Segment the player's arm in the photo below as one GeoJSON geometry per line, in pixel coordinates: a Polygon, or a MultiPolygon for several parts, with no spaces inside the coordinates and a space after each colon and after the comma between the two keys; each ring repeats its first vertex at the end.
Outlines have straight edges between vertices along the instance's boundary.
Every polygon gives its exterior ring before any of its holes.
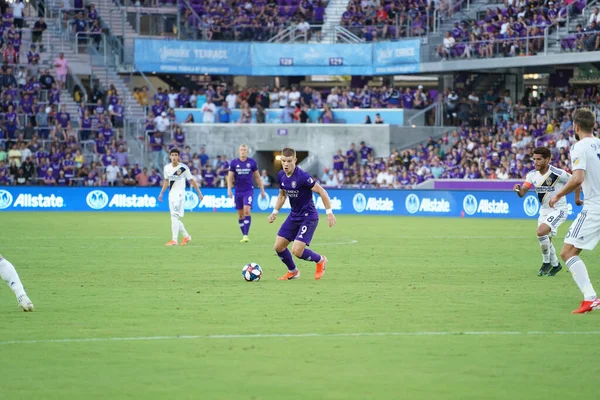
{"type": "Polygon", "coordinates": [[[261,194],[261,198],[265,198],[266,194],[265,195],[264,186],[261,177],[257,170],[255,170],[253,174],[254,177],[258,187],[259,187],[261,194]]]}
{"type": "Polygon", "coordinates": [[[269,216],[268,219],[269,223],[275,222],[274,221],[281,208],[284,204],[286,200],[286,193],[284,190],[280,189],[279,194],[277,198],[276,203],[272,212],[269,216]]]}
{"type": "Polygon", "coordinates": [[[232,190],[233,184],[234,172],[230,170],[228,173],[227,178],[227,187],[228,197],[232,198],[232,190]]]}
{"type": "Polygon", "coordinates": [[[203,195],[196,181],[192,178],[188,179],[188,180],[198,195],[200,201],[201,200],[203,199],[203,195]]]}
{"type": "Polygon", "coordinates": [[[521,198],[526,194],[531,187],[531,184],[527,183],[529,182],[524,182],[523,185],[517,184],[515,185],[513,190],[517,193],[517,195],[521,198]]]}
{"type": "Polygon", "coordinates": [[[577,206],[579,206],[583,205],[584,202],[583,201],[581,198],[581,186],[579,186],[575,191],[575,202],[577,206]]]}
{"type": "Polygon", "coordinates": [[[169,181],[168,179],[164,179],[161,191],[158,197],[158,200],[162,202],[163,200],[163,195],[165,191],[166,191],[169,185],[169,181]]]}
{"type": "Polygon", "coordinates": [[[584,180],[585,176],[585,170],[581,169],[575,169],[571,177],[566,184],[549,202],[550,207],[553,207],[555,203],[559,201],[563,197],[572,192],[579,189],[584,180]]]}
{"type": "Polygon", "coordinates": [[[320,195],[326,210],[329,228],[336,224],[336,219],[332,211],[330,198],[327,192],[319,183],[315,183],[313,187],[312,186],[312,191],[320,195]]]}

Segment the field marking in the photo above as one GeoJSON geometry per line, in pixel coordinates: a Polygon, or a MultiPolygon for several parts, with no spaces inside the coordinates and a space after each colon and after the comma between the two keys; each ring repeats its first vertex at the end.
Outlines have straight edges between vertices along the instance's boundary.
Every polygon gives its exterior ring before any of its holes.
{"type": "MultiPolygon", "coordinates": [[[[435,239],[454,239],[458,240],[469,239],[521,239],[534,238],[536,235],[463,235],[434,235],[430,236],[416,235],[406,235],[387,237],[390,239],[414,239],[418,240],[435,239]]],[[[38,236],[35,237],[11,238],[14,239],[59,240],[57,239],[76,240],[120,240],[129,239],[133,240],[140,239],[161,239],[165,236],[65,236],[38,236]]],[[[234,235],[199,235],[197,234],[192,237],[205,238],[232,238],[234,235]]]]}
{"type": "Polygon", "coordinates": [[[390,337],[413,336],[529,336],[552,335],[600,335],[600,331],[466,331],[460,332],[434,331],[426,332],[367,332],[345,333],[295,333],[251,334],[230,334],[196,335],[159,336],[125,337],[89,338],[40,339],[28,340],[14,340],[0,341],[0,346],[5,345],[40,344],[73,343],[106,342],[153,341],[168,340],[224,339],[288,338],[341,337],[390,337]]]}
{"type": "MultiPolygon", "coordinates": [[[[106,249],[106,245],[84,245],[76,246],[64,244],[50,246],[46,245],[38,246],[34,246],[38,249],[52,249],[68,247],[71,249],[106,249]]],[[[154,245],[147,245],[143,246],[137,245],[111,245],[109,249],[151,249],[164,248],[165,246],[161,244],[154,245]]],[[[350,245],[358,243],[358,240],[352,240],[348,241],[334,242],[312,243],[312,247],[319,246],[335,246],[350,245]]],[[[193,240],[192,245],[187,247],[196,247],[201,248],[204,243],[200,240],[193,240]],[[194,246],[195,243],[198,246],[194,246]]],[[[272,248],[273,244],[256,244],[251,247],[258,248],[272,248]]],[[[31,246],[10,246],[11,249],[17,249],[21,250],[26,249],[31,249],[31,246]]],[[[231,245],[231,243],[223,242],[224,245],[231,245]]]]}

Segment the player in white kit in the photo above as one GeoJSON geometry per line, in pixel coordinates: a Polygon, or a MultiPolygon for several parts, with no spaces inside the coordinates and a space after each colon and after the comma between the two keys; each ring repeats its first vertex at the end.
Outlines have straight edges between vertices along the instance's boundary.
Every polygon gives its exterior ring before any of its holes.
{"type": "Polygon", "coordinates": [[[0,276],[8,285],[15,295],[22,310],[27,312],[34,311],[34,306],[25,291],[18,274],[12,263],[5,259],[0,254],[0,276]]]}
{"type": "Polygon", "coordinates": [[[178,149],[172,149],[169,154],[171,162],[164,167],[164,183],[158,199],[161,202],[164,193],[169,186],[169,205],[171,217],[172,229],[172,240],[166,243],[166,246],[176,246],[178,243],[179,232],[183,235],[182,246],[186,245],[192,239],[186,230],[181,220],[184,216],[185,208],[185,197],[186,180],[189,181],[197,193],[199,200],[202,200],[203,196],[188,167],[184,164],[179,162],[180,157],[180,153],[178,149]]]}
{"type": "Polygon", "coordinates": [[[600,140],[593,135],[593,131],[596,120],[595,114],[587,108],[581,108],[573,113],[573,129],[578,141],[571,148],[570,154],[573,174],[569,181],[550,201],[549,205],[553,206],[559,203],[564,196],[581,186],[584,196],[584,206],[571,226],[565,238],[565,243],[561,252],[561,257],[565,262],[584,297],[579,308],[571,312],[577,314],[586,313],[600,308],[600,302],[590,280],[586,266],[579,256],[581,250],[593,250],[600,240],[600,140]]]}
{"type": "MultiPolygon", "coordinates": [[[[535,169],[528,173],[522,186],[518,184],[514,186],[514,191],[522,198],[533,185],[541,206],[538,221],[537,235],[542,253],[543,263],[538,272],[538,276],[555,276],[562,268],[557,257],[555,248],[552,242],[552,237],[556,236],[558,227],[568,218],[568,204],[564,198],[557,203],[555,208],[550,207],[548,203],[553,194],[563,188],[570,178],[570,173],[550,165],[551,151],[546,147],[536,147],[533,152],[533,158],[535,169]]],[[[576,203],[581,206],[580,190],[576,191],[576,203]]]]}

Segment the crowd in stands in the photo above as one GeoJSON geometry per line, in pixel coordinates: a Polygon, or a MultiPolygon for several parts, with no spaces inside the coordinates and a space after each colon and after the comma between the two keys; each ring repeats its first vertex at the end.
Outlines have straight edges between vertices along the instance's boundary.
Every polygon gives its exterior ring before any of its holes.
{"type": "Polygon", "coordinates": [[[266,41],[290,25],[295,25],[297,30],[310,31],[310,24],[322,25],[328,0],[189,0],[190,8],[185,2],[181,2],[181,8],[180,12],[183,16],[185,33],[189,36],[204,40],[266,41]]]}
{"type": "Polygon", "coordinates": [[[404,0],[351,0],[342,16],[340,24],[356,35],[368,42],[380,40],[392,40],[409,36],[424,36],[433,29],[436,3],[439,9],[448,9],[447,1],[431,2],[423,0],[412,1],[404,0]]]}
{"type": "MultiPolygon", "coordinates": [[[[488,8],[483,18],[478,20],[467,20],[454,23],[454,27],[446,33],[442,43],[437,49],[437,53],[442,59],[465,58],[486,58],[500,56],[523,56],[534,55],[545,48],[544,37],[546,29],[550,33],[566,23],[568,16],[574,17],[581,13],[586,5],[586,0],[535,1],[521,0],[509,0],[504,8],[488,8]]],[[[562,41],[563,48],[582,49],[590,49],[594,46],[598,47],[594,41],[599,28],[594,19],[585,29],[578,27],[577,32],[562,41]]]]}
{"type": "MultiPolygon", "coordinates": [[[[319,178],[323,186],[334,187],[387,188],[410,189],[427,180],[441,178],[464,179],[524,179],[527,173],[533,169],[532,152],[536,146],[548,146],[552,153],[552,165],[570,171],[569,148],[575,139],[572,129],[571,113],[579,106],[597,104],[600,99],[600,91],[597,86],[579,90],[551,90],[545,95],[534,97],[528,92],[523,99],[514,105],[508,96],[499,96],[488,92],[481,100],[474,93],[464,100],[472,102],[477,109],[481,107],[490,118],[487,124],[465,122],[439,139],[432,139],[413,148],[400,151],[393,150],[389,155],[376,155],[366,143],[361,143],[358,149],[352,143],[349,150],[339,149],[333,157],[333,162],[319,178]]],[[[600,130],[597,124],[595,132],[600,130]]]]}
{"type": "Polygon", "coordinates": [[[225,86],[203,86],[191,91],[187,88],[165,90],[158,88],[156,93],[150,100],[147,87],[134,88],[134,96],[141,105],[148,108],[147,131],[162,130],[158,128],[168,120],[169,124],[162,132],[166,132],[175,120],[175,108],[195,108],[203,111],[203,121],[194,121],[193,116],[189,115],[185,122],[224,123],[265,123],[265,109],[281,109],[281,122],[286,123],[335,123],[335,109],[368,108],[389,108],[424,109],[437,98],[437,90],[426,91],[420,84],[417,88],[387,87],[340,88],[336,87],[325,91],[293,85],[289,88],[270,88],[266,86],[259,88],[251,87],[242,89],[234,88],[229,89],[225,86]],[[232,115],[232,109],[240,109],[240,116],[235,120],[232,115]]]}

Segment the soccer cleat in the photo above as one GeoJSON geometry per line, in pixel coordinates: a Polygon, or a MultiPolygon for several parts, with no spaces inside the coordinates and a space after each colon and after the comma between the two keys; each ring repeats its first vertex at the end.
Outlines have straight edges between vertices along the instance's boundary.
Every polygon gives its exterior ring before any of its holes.
{"type": "Polygon", "coordinates": [[[22,294],[24,295],[19,296],[18,300],[20,308],[25,312],[33,312],[34,310],[34,306],[32,302],[26,294],[22,294]]]}
{"type": "Polygon", "coordinates": [[[321,260],[316,264],[315,279],[318,280],[322,278],[322,277],[325,273],[325,268],[328,261],[326,257],[322,256],[321,260]]]}
{"type": "Polygon", "coordinates": [[[560,263],[556,266],[553,266],[550,270],[546,275],[547,276],[554,276],[563,269],[560,263]]]}
{"type": "Polygon", "coordinates": [[[178,243],[176,241],[172,240],[168,242],[164,245],[167,246],[177,246],[178,243]]]}
{"type": "Polygon", "coordinates": [[[181,243],[181,246],[184,246],[192,240],[192,237],[190,236],[186,236],[188,237],[184,237],[181,243]]]}
{"type": "Polygon", "coordinates": [[[577,309],[572,311],[572,314],[583,314],[596,310],[600,309],[600,299],[596,298],[595,300],[583,300],[580,305],[581,306],[577,309]]]}
{"type": "Polygon", "coordinates": [[[248,242],[250,241],[248,235],[244,235],[242,239],[240,241],[241,243],[248,242]]]}
{"type": "Polygon", "coordinates": [[[539,276],[543,276],[547,274],[551,269],[553,267],[549,264],[551,263],[543,263],[537,274],[539,276]]]}
{"type": "Polygon", "coordinates": [[[298,270],[295,271],[297,272],[289,272],[289,271],[282,277],[278,278],[278,280],[285,281],[283,280],[288,280],[299,279],[300,275],[300,271],[298,270]]]}

